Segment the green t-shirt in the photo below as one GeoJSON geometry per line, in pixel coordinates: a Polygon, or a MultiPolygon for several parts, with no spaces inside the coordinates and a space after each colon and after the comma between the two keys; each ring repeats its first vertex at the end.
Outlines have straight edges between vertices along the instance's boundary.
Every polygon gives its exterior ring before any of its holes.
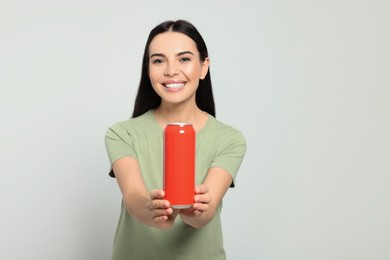
{"type": "MultiPolygon", "coordinates": [[[[147,226],[133,219],[127,212],[122,203],[120,218],[117,228],[114,243],[112,260],[151,260],[155,259],[166,260],[221,260],[226,259],[223,242],[220,216],[222,203],[219,206],[213,219],[204,227],[197,229],[185,224],[178,216],[172,228],[168,230],[163,230],[147,226]]],[[[151,110],[138,117],[115,124],[107,130],[105,141],[108,154],[111,164],[121,158],[128,156],[136,158],[139,164],[144,183],[149,191],[163,188],[163,130],[155,119],[153,111],[151,110]]],[[[213,116],[210,115],[205,125],[196,135],[196,184],[201,184],[204,180],[210,167],[219,167],[226,170],[234,179],[243,159],[246,148],[245,138],[239,131],[216,120],[213,116]]]]}

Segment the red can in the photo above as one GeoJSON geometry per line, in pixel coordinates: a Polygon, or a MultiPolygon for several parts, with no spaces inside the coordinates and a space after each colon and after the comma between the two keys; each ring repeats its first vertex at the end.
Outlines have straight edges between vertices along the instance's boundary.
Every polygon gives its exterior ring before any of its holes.
{"type": "Polygon", "coordinates": [[[170,201],[172,208],[188,208],[194,203],[195,185],[195,139],[196,137],[194,129],[191,124],[185,123],[172,123],[167,125],[164,131],[164,183],[165,199],[170,201]]]}

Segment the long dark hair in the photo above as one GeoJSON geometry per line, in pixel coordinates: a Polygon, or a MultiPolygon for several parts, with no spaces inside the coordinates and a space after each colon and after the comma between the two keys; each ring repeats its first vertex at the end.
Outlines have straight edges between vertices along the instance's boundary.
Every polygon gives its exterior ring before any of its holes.
{"type": "MultiPolygon", "coordinates": [[[[170,31],[182,33],[188,36],[195,42],[200,55],[200,59],[203,63],[208,56],[208,53],[206,45],[202,37],[196,28],[190,22],[183,20],[179,20],[175,21],[167,21],[158,25],[151,31],[147,40],[143,56],[141,77],[137,95],[135,101],[133,113],[132,117],[134,118],[143,114],[149,110],[157,108],[161,104],[161,99],[157,94],[152,87],[148,73],[149,59],[149,46],[154,37],[162,33],[170,31]]],[[[215,105],[213,96],[211,79],[209,70],[205,78],[199,81],[199,85],[196,94],[196,103],[199,108],[204,111],[215,117],[216,116],[215,109],[215,105]]]]}
{"type": "MultiPolygon", "coordinates": [[[[151,31],[147,40],[143,56],[141,77],[135,102],[132,118],[139,116],[151,109],[157,108],[161,104],[161,99],[154,90],[151,84],[148,72],[149,60],[149,46],[156,35],[170,31],[183,33],[192,39],[196,43],[197,49],[200,54],[200,59],[203,63],[208,56],[208,53],[206,45],[202,37],[196,28],[190,23],[184,20],[178,20],[176,21],[167,21],[160,24],[151,31]]],[[[214,99],[210,74],[210,68],[205,78],[199,81],[199,85],[196,92],[196,103],[199,108],[204,111],[215,117],[216,116],[214,99]]],[[[111,169],[109,173],[110,177],[115,177],[115,172],[111,169]]]]}

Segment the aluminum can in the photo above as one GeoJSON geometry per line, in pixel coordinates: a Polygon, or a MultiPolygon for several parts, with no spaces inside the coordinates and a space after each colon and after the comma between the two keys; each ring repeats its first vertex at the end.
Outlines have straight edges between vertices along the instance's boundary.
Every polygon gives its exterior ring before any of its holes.
{"type": "Polygon", "coordinates": [[[195,188],[195,137],[196,139],[195,131],[191,124],[185,123],[169,123],[164,130],[164,182],[165,199],[170,201],[172,208],[190,208],[194,202],[195,188]]]}

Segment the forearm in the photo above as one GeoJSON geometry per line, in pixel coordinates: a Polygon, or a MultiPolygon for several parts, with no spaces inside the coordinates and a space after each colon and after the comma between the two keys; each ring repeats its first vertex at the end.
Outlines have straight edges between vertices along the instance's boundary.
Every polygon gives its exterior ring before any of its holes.
{"type": "Polygon", "coordinates": [[[148,194],[128,193],[123,195],[123,202],[125,207],[127,211],[133,218],[142,223],[150,226],[154,226],[154,224],[150,215],[150,213],[147,207],[147,203],[149,202],[148,194]]]}
{"type": "Polygon", "coordinates": [[[159,197],[162,191],[155,190],[151,193],[152,199],[144,194],[134,193],[127,193],[125,197],[123,198],[125,207],[127,211],[133,218],[142,223],[149,226],[162,229],[168,229],[172,227],[174,220],[178,214],[178,211],[174,211],[170,206],[168,201],[162,200],[163,194],[160,199],[159,197]]]}
{"type": "Polygon", "coordinates": [[[180,212],[180,216],[184,223],[191,226],[195,228],[200,228],[206,225],[211,221],[214,216],[215,212],[215,210],[211,209],[205,212],[201,213],[196,213],[194,209],[190,208],[191,209],[181,210],[180,212]]]}
{"type": "Polygon", "coordinates": [[[165,192],[156,190],[150,193],[148,191],[143,182],[137,160],[131,157],[124,157],[124,158],[117,160],[113,165],[114,172],[123,197],[123,202],[127,211],[133,218],[142,223],[149,226],[166,229],[171,227],[174,219],[176,215],[173,214],[173,211],[168,202],[163,200],[165,192]]]}
{"type": "Polygon", "coordinates": [[[182,210],[180,211],[180,215],[183,221],[187,224],[193,227],[198,228],[202,227],[206,225],[211,221],[219,207],[223,197],[230,185],[232,181],[231,175],[221,168],[213,167],[209,171],[204,183],[195,187],[195,191],[194,202],[195,202],[191,208],[182,210]]]}

